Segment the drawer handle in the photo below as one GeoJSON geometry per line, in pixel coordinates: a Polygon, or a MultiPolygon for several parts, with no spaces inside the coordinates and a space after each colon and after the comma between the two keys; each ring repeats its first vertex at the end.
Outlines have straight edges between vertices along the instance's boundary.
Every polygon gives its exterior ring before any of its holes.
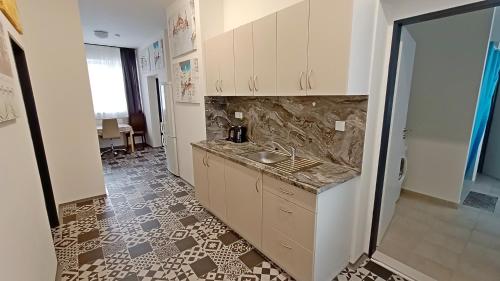
{"type": "Polygon", "coordinates": [[[293,196],[294,194],[295,193],[284,190],[282,188],[278,189],[280,190],[280,192],[284,194],[293,196]]]}
{"type": "Polygon", "coordinates": [[[291,251],[292,247],[282,242],[280,242],[281,246],[282,246],[287,249],[290,249],[291,251]]]}
{"type": "Polygon", "coordinates": [[[285,213],[292,214],[293,212],[289,210],[283,209],[285,208],[280,208],[280,212],[281,211],[285,213]]]}

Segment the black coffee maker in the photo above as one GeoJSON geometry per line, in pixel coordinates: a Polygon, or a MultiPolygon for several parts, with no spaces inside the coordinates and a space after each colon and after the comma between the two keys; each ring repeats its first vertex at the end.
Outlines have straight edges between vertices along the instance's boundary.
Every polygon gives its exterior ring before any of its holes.
{"type": "Polygon", "coordinates": [[[227,140],[230,141],[237,143],[242,143],[247,141],[247,128],[244,126],[232,126],[228,131],[228,136],[227,140]]]}

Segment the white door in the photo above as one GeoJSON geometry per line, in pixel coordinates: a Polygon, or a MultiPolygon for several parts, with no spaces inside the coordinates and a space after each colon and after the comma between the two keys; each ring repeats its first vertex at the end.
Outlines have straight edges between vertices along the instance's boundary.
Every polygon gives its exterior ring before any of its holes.
{"type": "Polygon", "coordinates": [[[413,73],[414,60],[416,48],[416,43],[406,28],[403,27],[400,45],[400,50],[394,97],[394,102],[389,141],[383,195],[378,237],[378,244],[381,241],[391,221],[395,211],[396,203],[400,196],[402,182],[406,168],[404,165],[407,165],[405,158],[406,148],[404,133],[406,126],[409,100],[410,100],[411,85],[413,73]]]}

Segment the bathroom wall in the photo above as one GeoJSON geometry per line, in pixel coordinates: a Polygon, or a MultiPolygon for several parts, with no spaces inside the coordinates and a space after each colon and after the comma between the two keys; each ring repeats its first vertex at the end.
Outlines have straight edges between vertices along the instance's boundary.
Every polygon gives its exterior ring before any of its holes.
{"type": "Polygon", "coordinates": [[[271,141],[275,141],[283,145],[292,146],[297,149],[298,155],[349,166],[361,171],[365,130],[368,96],[310,96],[308,97],[205,97],[205,103],[207,139],[212,140],[226,138],[228,129],[233,125],[244,125],[248,127],[248,134],[249,140],[261,145],[271,146],[271,141]],[[346,128],[344,132],[335,130],[335,121],[346,121],[346,128]],[[235,112],[243,112],[243,120],[234,118],[235,112]]]}

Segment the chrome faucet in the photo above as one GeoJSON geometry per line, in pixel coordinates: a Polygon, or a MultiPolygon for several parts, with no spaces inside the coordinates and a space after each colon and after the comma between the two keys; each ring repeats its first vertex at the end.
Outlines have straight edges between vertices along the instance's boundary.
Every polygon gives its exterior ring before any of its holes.
{"type": "Polygon", "coordinates": [[[289,156],[290,156],[292,161],[294,161],[296,156],[296,148],[291,146],[290,147],[290,151],[289,151],[280,144],[274,141],[271,141],[274,147],[275,150],[277,145],[281,150],[283,150],[289,156]]]}

